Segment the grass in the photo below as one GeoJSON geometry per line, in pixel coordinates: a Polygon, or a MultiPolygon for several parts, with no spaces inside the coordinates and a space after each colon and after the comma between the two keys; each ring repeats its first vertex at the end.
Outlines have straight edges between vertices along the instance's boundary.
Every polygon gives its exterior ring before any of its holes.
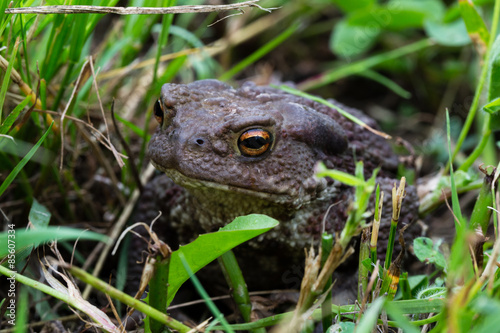
{"type": "MultiPolygon", "coordinates": [[[[356,187],[356,199],[343,232],[327,254],[309,256],[305,275],[311,279],[301,290],[301,301],[294,312],[283,312],[248,323],[234,323],[204,296],[216,320],[202,324],[209,330],[262,332],[269,325],[282,332],[307,332],[311,320],[327,326],[333,317],[347,332],[372,332],[374,325],[387,332],[389,327],[400,327],[406,332],[466,332],[491,332],[500,325],[500,272],[496,267],[500,250],[498,231],[498,207],[498,135],[498,76],[500,0],[461,1],[448,5],[438,0],[396,2],[397,8],[381,1],[260,1],[264,8],[279,7],[270,13],[254,7],[245,9],[242,15],[226,17],[229,13],[110,16],[101,14],[5,14],[9,1],[0,2],[0,216],[6,229],[0,235],[0,253],[5,258],[0,274],[17,276],[17,332],[46,318],[65,318],[73,307],[88,315],[94,326],[106,331],[120,331],[115,319],[124,317],[128,306],[135,306],[152,318],[147,329],[186,332],[191,328],[164,313],[165,297],[145,305],[115,288],[101,267],[112,265],[111,244],[73,242],[85,228],[116,238],[130,215],[148,173],[144,155],[153,127],[152,110],[163,83],[216,78],[235,84],[248,78],[259,82],[294,81],[298,88],[370,111],[389,134],[411,140],[423,162],[419,178],[432,180],[421,203],[421,217],[431,225],[431,231],[444,220],[454,221],[448,231],[447,243],[437,239],[419,238],[411,246],[416,255],[429,266],[424,275],[400,273],[391,251],[385,264],[376,262],[376,241],[368,246],[359,261],[364,291],[358,295],[359,306],[331,304],[327,293],[332,269],[350,251],[347,244],[369,221],[364,213],[368,196],[376,188],[374,180],[322,169],[323,174],[356,187]],[[72,293],[74,285],[36,258],[49,255],[81,262],[67,269],[67,274],[84,282],[82,293],[72,293]],[[42,246],[29,257],[30,248],[59,236],[59,250],[42,246]],[[427,126],[440,114],[439,105],[450,107],[445,122],[427,126]],[[40,274],[34,266],[46,267],[43,273],[50,285],[39,282],[40,274]],[[113,299],[114,309],[101,302],[103,293],[113,299]],[[18,246],[15,260],[8,248],[15,238],[18,246]],[[118,128],[111,126],[111,106],[113,102],[118,128]],[[446,215],[444,191],[451,200],[450,215],[446,215]],[[23,231],[30,221],[40,230],[23,231]],[[133,173],[134,166],[144,176],[139,181],[133,173]],[[465,121],[457,131],[452,121],[465,121]],[[481,170],[477,166],[483,162],[493,166],[481,170]],[[56,299],[67,305],[55,308],[56,299]],[[124,136],[121,143],[115,131],[124,136]],[[397,280],[401,292],[395,293],[397,280]]],[[[246,322],[251,319],[248,290],[231,252],[221,259],[246,322]]],[[[187,278],[180,259],[191,260],[183,251],[171,255],[174,261],[160,281],[177,269],[182,281],[169,280],[167,304],[187,278]]],[[[196,1],[150,0],[129,0],[127,6],[152,6],[193,5],[196,1]]],[[[9,289],[0,291],[2,331],[8,331],[9,289]]],[[[246,227],[229,237],[227,249],[261,232],[246,227]]],[[[204,239],[184,250],[205,253],[223,234],[204,239]]],[[[119,1],[67,0],[64,4],[115,6],[119,1]]],[[[126,274],[127,254],[122,252],[121,264],[113,268],[120,279],[126,274]]],[[[41,6],[41,0],[13,0],[12,7],[41,6]]],[[[74,318],[62,325],[76,331],[82,321],[74,318]]],[[[94,240],[95,234],[83,234],[94,240]]]]}

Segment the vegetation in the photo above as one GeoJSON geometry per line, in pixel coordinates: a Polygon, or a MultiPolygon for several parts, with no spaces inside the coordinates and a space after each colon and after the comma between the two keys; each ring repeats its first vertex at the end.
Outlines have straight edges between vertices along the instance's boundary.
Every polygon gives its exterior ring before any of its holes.
{"type": "MultiPolygon", "coordinates": [[[[213,316],[197,323],[204,330],[264,332],[269,325],[282,332],[309,332],[322,320],[325,332],[370,332],[378,325],[385,333],[400,328],[405,332],[492,332],[500,325],[499,214],[499,142],[495,132],[500,126],[500,39],[498,35],[500,0],[453,1],[431,0],[316,0],[302,1],[262,0],[257,7],[247,7],[242,11],[141,15],[83,14],[9,14],[9,8],[49,5],[84,5],[117,6],[119,0],[15,0],[0,2],[0,213],[3,227],[0,234],[0,272],[3,276],[0,290],[1,328],[8,332],[13,321],[11,304],[16,304],[15,332],[26,332],[29,324],[35,331],[57,319],[70,331],[84,330],[85,320],[97,330],[118,332],[129,305],[146,314],[146,332],[191,331],[191,327],[168,315],[166,308],[189,275],[218,256],[232,289],[234,301],[246,323],[236,324],[197,286],[213,316]],[[152,234],[155,251],[146,263],[161,273],[151,277],[148,305],[123,292],[127,270],[127,245],[120,246],[118,261],[111,257],[112,247],[127,223],[143,185],[152,172],[145,158],[146,145],[156,124],[151,120],[153,105],[165,82],[185,82],[214,77],[234,84],[250,79],[263,84],[291,81],[298,83],[296,88],[366,110],[393,137],[402,136],[415,146],[418,170],[399,170],[410,185],[420,179],[421,218],[429,225],[429,238],[420,237],[407,246],[427,266],[416,276],[400,271],[398,254],[389,249],[385,263],[376,263],[376,239],[361,241],[359,305],[336,305],[328,297],[332,272],[350,250],[347,244],[378,216],[366,218],[367,202],[372,193],[380,197],[373,177],[365,181],[360,163],[355,176],[324,169],[318,170],[318,176],[327,176],[356,187],[356,196],[344,230],[337,241],[325,234],[322,257],[309,250],[299,304],[294,311],[253,320],[249,295],[230,249],[272,228],[277,222],[259,214],[238,219],[224,228],[174,252],[152,234]],[[202,252],[206,262],[194,264],[189,259],[202,252]],[[111,279],[103,274],[103,266],[114,265],[111,279]],[[451,200],[447,210],[445,197],[451,200]],[[222,249],[213,244],[226,244],[222,249]]],[[[130,0],[119,4],[141,7],[195,5],[204,1],[130,0]]],[[[393,190],[394,226],[397,222],[397,210],[404,188],[393,190]]],[[[394,228],[391,240],[399,238],[394,228]]]]}

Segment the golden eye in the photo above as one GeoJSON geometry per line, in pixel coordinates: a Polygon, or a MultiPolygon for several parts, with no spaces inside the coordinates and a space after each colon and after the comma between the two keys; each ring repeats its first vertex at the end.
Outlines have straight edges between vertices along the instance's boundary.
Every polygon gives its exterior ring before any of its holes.
{"type": "Polygon", "coordinates": [[[259,156],[268,151],[270,147],[272,142],[272,138],[271,134],[267,131],[263,129],[250,129],[241,134],[238,140],[238,147],[242,155],[246,156],[253,157],[259,156]]]}
{"type": "Polygon", "coordinates": [[[158,100],[155,102],[154,109],[154,114],[155,118],[160,125],[162,125],[164,116],[164,114],[162,106],[160,100],[158,100]]]}

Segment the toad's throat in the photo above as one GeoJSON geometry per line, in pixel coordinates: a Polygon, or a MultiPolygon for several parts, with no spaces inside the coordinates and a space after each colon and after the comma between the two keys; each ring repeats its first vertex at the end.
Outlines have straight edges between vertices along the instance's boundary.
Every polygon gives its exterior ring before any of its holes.
{"type": "Polygon", "coordinates": [[[223,184],[210,180],[190,177],[175,169],[165,168],[160,166],[153,162],[153,165],[159,170],[163,172],[177,184],[193,192],[210,190],[223,191],[228,193],[245,195],[266,200],[277,203],[283,203],[290,202],[292,198],[289,193],[277,193],[267,192],[264,190],[254,190],[230,184],[223,184]]]}

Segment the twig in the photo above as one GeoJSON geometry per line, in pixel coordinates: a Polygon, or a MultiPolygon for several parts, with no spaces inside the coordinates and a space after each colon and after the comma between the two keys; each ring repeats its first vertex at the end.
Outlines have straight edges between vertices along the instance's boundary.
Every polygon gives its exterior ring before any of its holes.
{"type": "Polygon", "coordinates": [[[44,6],[39,6],[16,8],[9,8],[5,10],[5,14],[75,14],[84,13],[107,14],[129,15],[136,14],[142,15],[147,14],[169,14],[192,13],[200,13],[221,11],[234,10],[240,10],[246,7],[256,7],[262,10],[270,12],[274,8],[266,9],[256,4],[259,0],[252,0],[239,3],[224,5],[191,5],[167,7],[112,7],[100,6],[66,5],[44,6]]]}

